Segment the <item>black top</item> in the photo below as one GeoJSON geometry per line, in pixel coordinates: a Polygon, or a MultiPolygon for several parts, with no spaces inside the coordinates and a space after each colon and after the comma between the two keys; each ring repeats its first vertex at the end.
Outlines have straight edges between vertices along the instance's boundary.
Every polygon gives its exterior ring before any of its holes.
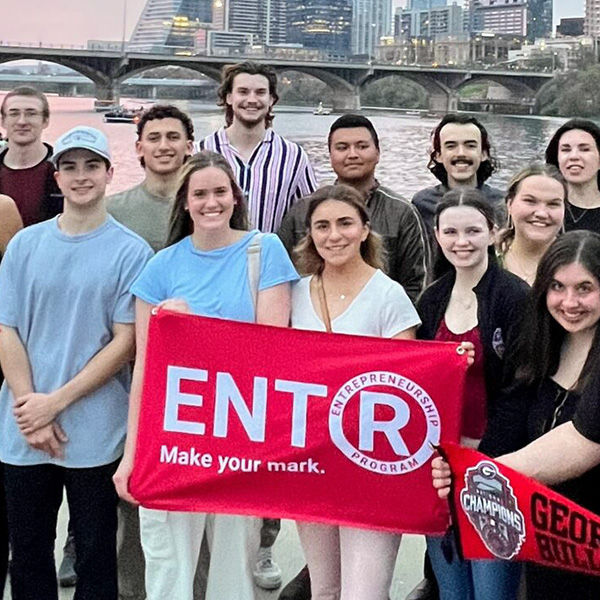
{"type": "MultiPolygon", "coordinates": [[[[488,404],[488,423],[495,418],[498,402],[504,383],[509,381],[512,375],[512,353],[515,349],[515,340],[530,288],[522,279],[511,273],[502,269],[495,263],[490,261],[487,271],[473,290],[476,296],[478,305],[478,326],[484,351],[484,374],[488,404]]],[[[433,340],[448,306],[456,275],[453,269],[429,286],[418,301],[417,309],[423,323],[417,332],[418,339],[433,340]]]]}
{"type": "MultiPolygon", "coordinates": [[[[600,426],[598,402],[598,388],[589,385],[592,394],[584,398],[578,392],[565,390],[549,377],[536,385],[518,385],[508,391],[502,401],[503,408],[499,417],[487,431],[480,446],[481,451],[496,456],[520,449],[559,425],[573,420],[577,429],[588,438],[587,432],[592,432],[600,442],[600,426]],[[583,425],[584,431],[579,430],[583,425]]],[[[600,465],[578,477],[553,487],[554,490],[595,513],[600,515],[600,465]]]]}
{"type": "Polygon", "coordinates": [[[565,231],[585,230],[600,234],[600,208],[586,209],[580,208],[571,204],[567,200],[565,203],[565,214],[564,225],[565,231]]]}
{"type": "Polygon", "coordinates": [[[578,432],[590,441],[600,444],[600,380],[588,385],[583,393],[573,420],[573,424],[578,432]]]}

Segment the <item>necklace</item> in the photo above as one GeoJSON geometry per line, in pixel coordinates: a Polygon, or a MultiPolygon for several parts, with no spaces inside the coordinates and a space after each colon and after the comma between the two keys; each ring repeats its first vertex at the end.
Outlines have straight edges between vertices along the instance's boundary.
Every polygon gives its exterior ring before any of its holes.
{"type": "Polygon", "coordinates": [[[577,207],[566,201],[565,204],[570,217],[573,224],[577,224],[587,213],[589,209],[585,208],[577,207]],[[577,208],[580,212],[578,216],[576,216],[573,210],[571,210],[577,208]]]}
{"type": "Polygon", "coordinates": [[[344,300],[348,297],[348,294],[339,294],[327,292],[328,297],[332,297],[343,301],[344,300]]]}
{"type": "Polygon", "coordinates": [[[452,298],[460,305],[462,309],[467,310],[472,308],[476,299],[475,295],[468,297],[462,297],[455,293],[453,293],[452,298]]]}
{"type": "MultiPolygon", "coordinates": [[[[529,284],[532,285],[535,280],[537,273],[537,265],[531,270],[526,269],[523,263],[517,256],[515,252],[512,247],[507,250],[505,254],[505,258],[511,259],[514,264],[513,267],[512,272],[518,276],[529,284]]],[[[511,271],[510,267],[508,270],[511,271]]]]}

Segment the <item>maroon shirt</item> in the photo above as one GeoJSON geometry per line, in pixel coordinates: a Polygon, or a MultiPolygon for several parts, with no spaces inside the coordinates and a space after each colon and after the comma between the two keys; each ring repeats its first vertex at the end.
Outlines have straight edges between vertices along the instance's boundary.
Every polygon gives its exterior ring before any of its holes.
{"type": "Polygon", "coordinates": [[[484,375],[483,362],[483,348],[480,333],[477,326],[466,332],[457,335],[449,330],[444,318],[441,322],[435,336],[436,341],[452,342],[456,343],[471,342],[474,346],[475,355],[474,362],[467,370],[464,389],[465,395],[463,405],[461,435],[467,437],[478,440],[482,438],[487,424],[487,398],[484,375]]]}
{"type": "Polygon", "coordinates": [[[46,158],[33,167],[22,169],[13,169],[8,167],[1,161],[0,166],[0,193],[10,196],[14,200],[21,215],[25,227],[48,219],[62,212],[62,197],[53,176],[55,166],[46,158]]]}

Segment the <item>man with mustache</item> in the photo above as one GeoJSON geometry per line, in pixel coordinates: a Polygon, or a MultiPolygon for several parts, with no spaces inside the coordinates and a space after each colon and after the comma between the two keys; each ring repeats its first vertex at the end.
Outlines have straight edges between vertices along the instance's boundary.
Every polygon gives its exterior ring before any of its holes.
{"type": "MultiPolygon", "coordinates": [[[[495,208],[497,226],[503,226],[506,220],[505,193],[486,184],[487,179],[497,170],[498,164],[491,154],[491,146],[488,133],[484,126],[473,116],[461,114],[447,114],[441,121],[432,133],[432,150],[428,167],[432,174],[440,181],[438,185],[421,190],[413,198],[413,203],[422,217],[429,234],[430,243],[435,245],[433,230],[435,212],[437,205],[448,190],[459,188],[478,188],[495,208]]],[[[429,559],[426,554],[424,569],[424,579],[409,594],[405,600],[437,600],[439,596],[438,586],[429,559]]]]}
{"type": "Polygon", "coordinates": [[[486,184],[487,179],[498,169],[497,160],[491,155],[491,146],[488,133],[484,126],[473,116],[461,114],[448,114],[441,121],[432,133],[432,150],[428,167],[432,174],[440,181],[438,185],[421,190],[413,198],[413,203],[421,215],[430,236],[433,241],[433,223],[436,206],[446,192],[456,188],[479,188],[496,209],[497,225],[504,225],[504,192],[486,184]]]}

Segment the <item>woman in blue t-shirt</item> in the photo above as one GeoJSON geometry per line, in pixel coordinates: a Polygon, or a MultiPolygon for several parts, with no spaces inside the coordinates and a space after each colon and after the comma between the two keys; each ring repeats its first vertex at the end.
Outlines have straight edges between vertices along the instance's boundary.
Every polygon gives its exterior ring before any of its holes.
{"type": "MultiPolygon", "coordinates": [[[[248,258],[257,246],[252,243],[259,231],[249,231],[245,199],[226,160],[215,152],[203,151],[186,164],[172,210],[167,247],[150,260],[132,288],[136,301],[136,335],[137,353],[131,392],[128,433],[124,456],[114,479],[119,495],[127,501],[136,502],[128,490],[128,481],[133,467],[145,356],[148,323],[152,309],[156,306],[207,316],[287,327],[290,316],[290,282],[297,280],[298,276],[279,238],[272,234],[260,234],[260,264],[255,278],[248,258]]],[[[207,518],[212,522],[211,562],[206,596],[207,600],[223,599],[250,600],[255,598],[247,549],[251,549],[252,519],[239,516],[152,510],[140,508],[140,522],[142,545],[146,561],[146,588],[148,600],[171,598],[191,600],[194,576],[201,542],[207,518]]]]}

